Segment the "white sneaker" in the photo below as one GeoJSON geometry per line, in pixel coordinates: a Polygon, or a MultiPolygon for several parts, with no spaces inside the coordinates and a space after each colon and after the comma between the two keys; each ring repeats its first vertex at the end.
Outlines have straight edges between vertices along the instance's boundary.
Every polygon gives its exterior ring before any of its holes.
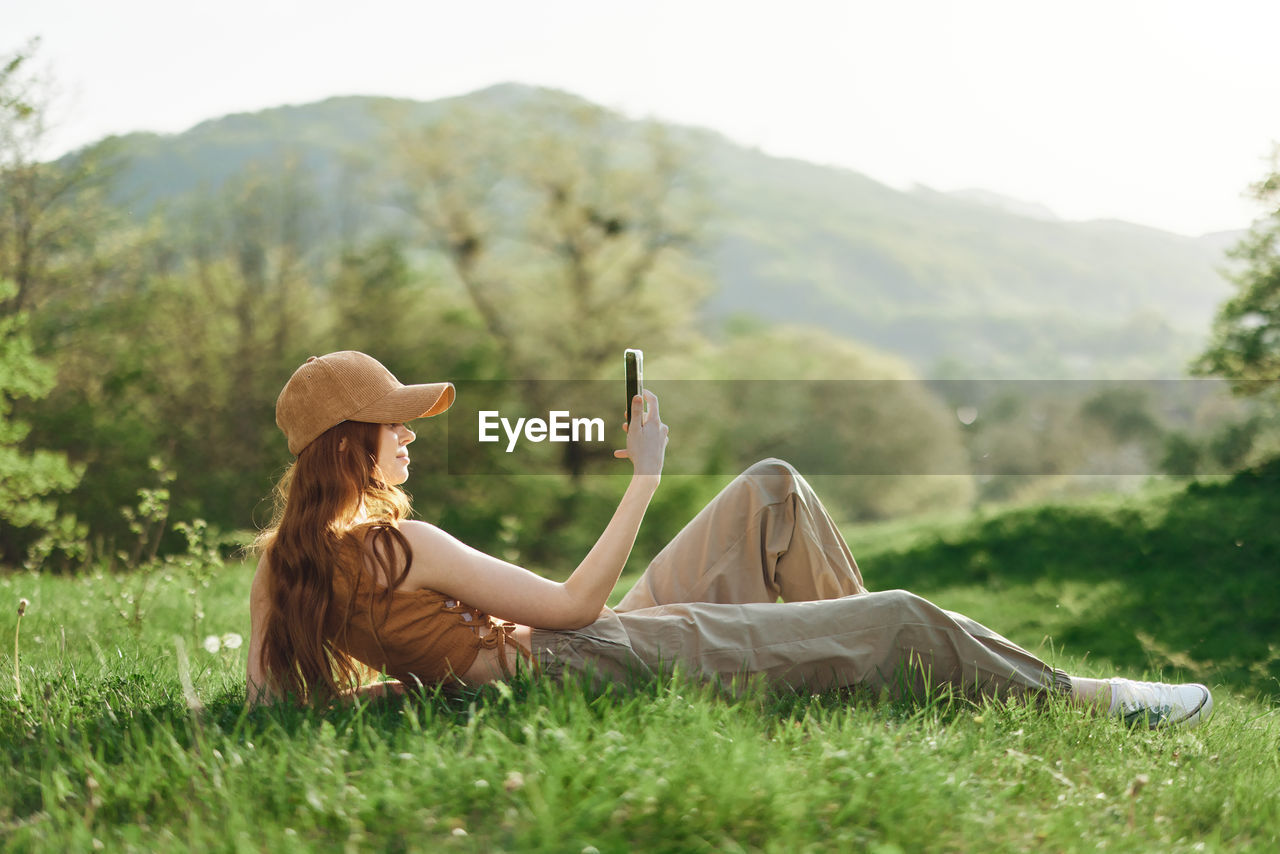
{"type": "Polygon", "coordinates": [[[1198,683],[1174,684],[1135,681],[1121,678],[1109,679],[1111,690],[1110,714],[1120,717],[1128,726],[1145,726],[1150,729],[1178,726],[1194,727],[1211,717],[1213,702],[1208,687],[1198,683]]]}

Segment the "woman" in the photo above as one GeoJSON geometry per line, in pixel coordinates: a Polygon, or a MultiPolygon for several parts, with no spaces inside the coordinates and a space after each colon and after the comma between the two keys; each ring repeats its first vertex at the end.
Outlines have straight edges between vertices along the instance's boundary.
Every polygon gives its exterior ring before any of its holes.
{"type": "Polygon", "coordinates": [[[451,383],[404,386],[371,356],[346,350],[310,359],[289,379],[277,402],[277,421],[297,459],[280,483],[277,519],[258,541],[261,556],[251,592],[252,629],[247,676],[250,699],[316,699],[381,693],[415,684],[480,683],[503,678],[527,663],[552,676],[569,669],[608,679],[629,679],[671,665],[725,685],[757,673],[775,683],[811,690],[857,684],[896,695],[943,689],[971,695],[1036,697],[1055,694],[1147,726],[1196,725],[1210,716],[1213,700],[1204,686],[1069,677],[980,624],[904,591],[868,592],[846,544],[806,481],[786,463],[766,459],[734,480],[658,555],[615,610],[604,607],[629,554],[646,508],[659,484],[668,432],[651,391],[635,399],[625,448],[614,455],[632,461],[633,477],[601,538],[562,584],[468,547],[431,524],[407,519],[408,445],[416,438],[405,422],[446,411],[455,396],[451,383]],[[363,668],[384,671],[399,681],[358,685],[363,668]]]}

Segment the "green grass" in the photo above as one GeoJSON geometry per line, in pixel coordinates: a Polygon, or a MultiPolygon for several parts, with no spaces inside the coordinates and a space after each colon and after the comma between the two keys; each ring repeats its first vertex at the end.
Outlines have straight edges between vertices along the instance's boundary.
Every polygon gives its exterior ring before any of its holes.
{"type": "Polygon", "coordinates": [[[888,533],[849,531],[871,588],[908,587],[991,625],[1073,673],[1200,677],[1214,686],[1217,711],[1211,723],[1196,730],[1146,733],[1059,704],[1041,708],[935,700],[913,705],[880,703],[857,693],[807,697],[757,688],[732,699],[677,679],[602,691],[585,685],[523,682],[454,696],[418,696],[321,712],[288,708],[244,709],[244,648],[208,653],[198,642],[206,635],[247,634],[248,566],[231,565],[194,599],[186,584],[162,578],[140,604],[144,619],[136,631],[127,620],[138,578],[0,576],[3,682],[0,691],[0,845],[7,851],[155,850],[770,851],[1276,850],[1280,835],[1280,715],[1276,694],[1278,507],[1274,471],[1174,493],[1016,510],[940,527],[898,524],[888,533]],[[22,701],[14,699],[12,647],[18,598],[33,603],[21,624],[22,701]],[[198,708],[191,708],[180,681],[177,636],[182,637],[198,708]]]}

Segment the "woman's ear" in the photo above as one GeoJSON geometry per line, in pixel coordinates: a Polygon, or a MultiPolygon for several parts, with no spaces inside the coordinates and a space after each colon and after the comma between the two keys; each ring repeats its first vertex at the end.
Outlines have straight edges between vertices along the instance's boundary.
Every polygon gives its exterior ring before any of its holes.
{"type": "Polygon", "coordinates": [[[340,443],[338,449],[339,453],[345,453],[347,446],[347,439],[345,436],[340,439],[340,443]]]}

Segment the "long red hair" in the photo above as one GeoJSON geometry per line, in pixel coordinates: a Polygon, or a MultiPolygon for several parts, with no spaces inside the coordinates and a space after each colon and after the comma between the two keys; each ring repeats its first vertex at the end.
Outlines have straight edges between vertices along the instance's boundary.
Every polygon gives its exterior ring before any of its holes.
{"type": "Polygon", "coordinates": [[[266,559],[270,602],[261,651],[261,665],[275,693],[304,702],[328,699],[357,684],[368,669],[349,656],[326,632],[326,622],[335,604],[335,576],[339,571],[359,580],[371,555],[375,576],[391,591],[407,577],[412,557],[410,547],[396,525],[410,513],[409,497],[397,487],[387,484],[376,462],[382,425],[350,421],[334,426],[304,448],[276,486],[276,511],[272,524],[260,534],[254,546],[266,559]]]}

